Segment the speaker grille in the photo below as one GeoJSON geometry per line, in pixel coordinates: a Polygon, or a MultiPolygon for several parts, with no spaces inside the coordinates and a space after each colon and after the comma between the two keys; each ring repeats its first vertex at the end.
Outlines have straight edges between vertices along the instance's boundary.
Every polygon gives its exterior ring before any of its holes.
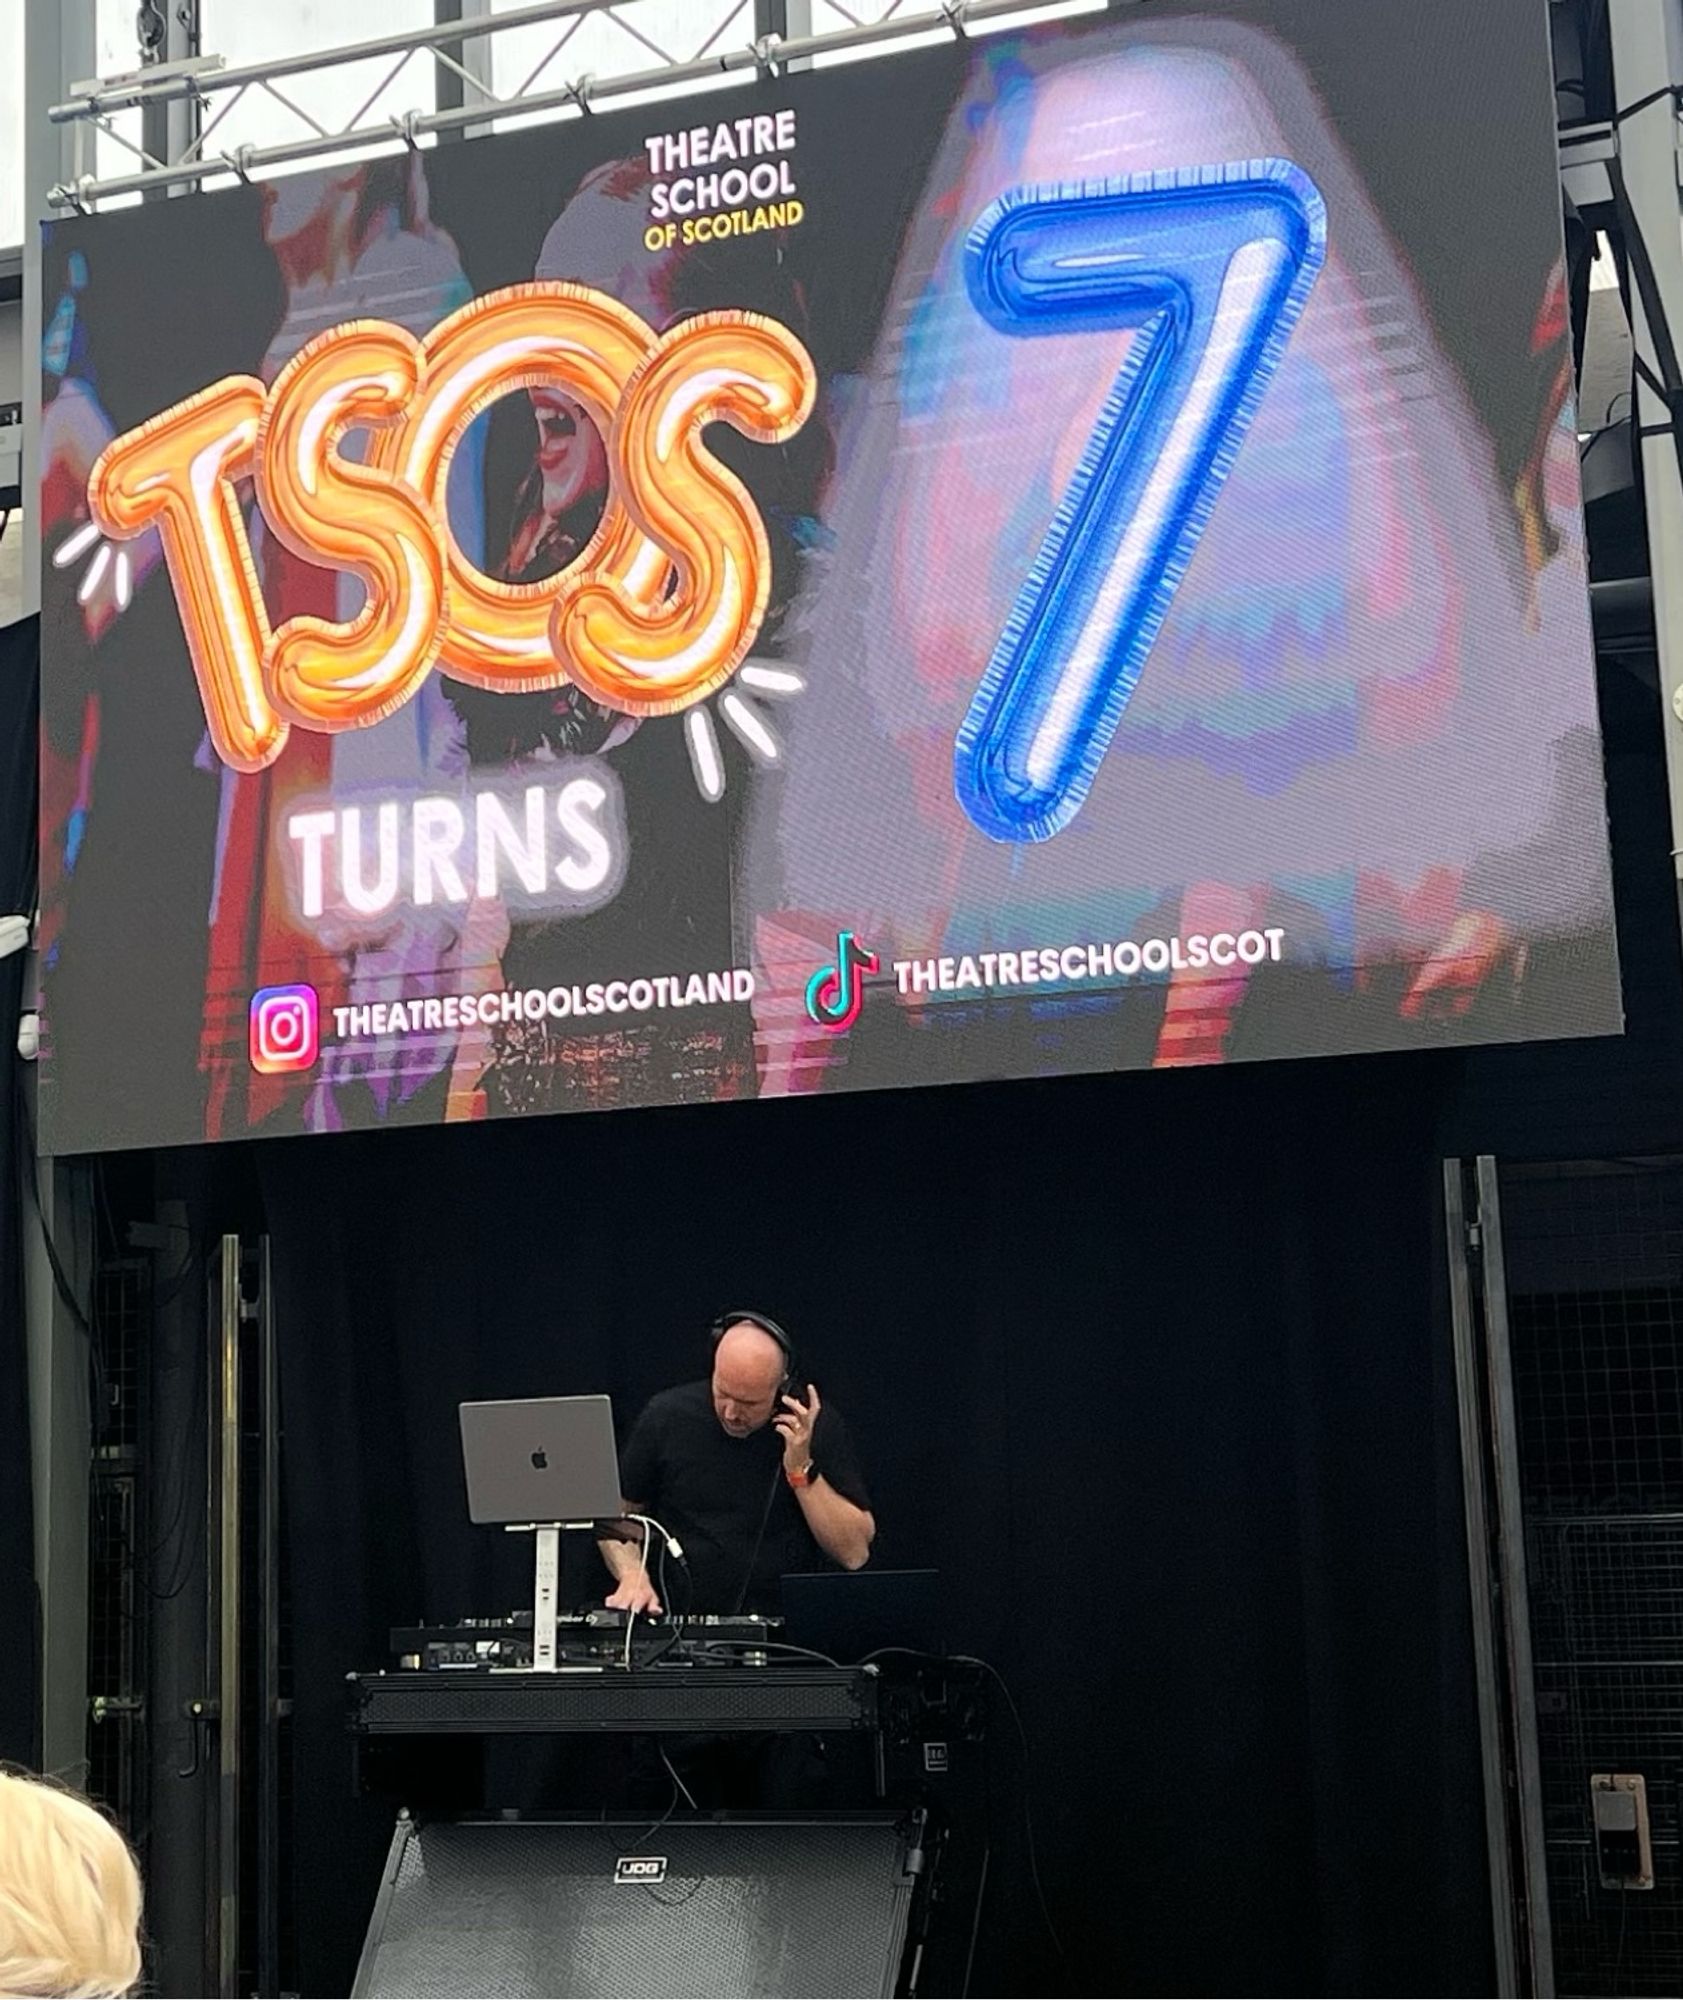
{"type": "Polygon", "coordinates": [[[842,1820],[674,1821],[641,1841],[647,1822],[400,1823],[354,1992],[370,1996],[801,1996],[888,1995],[894,1993],[911,1892],[907,1827],[883,1816],[842,1820]],[[653,1885],[616,1882],[616,1863],[625,1853],[665,1857],[665,1880],[653,1885]]]}
{"type": "Polygon", "coordinates": [[[875,1725],[876,1680],[862,1669],[783,1671],[722,1668],[640,1674],[511,1674],[416,1672],[360,1676],[353,1680],[353,1727],[367,1733],[540,1731],[546,1729],[662,1731],[800,1729],[866,1729],[875,1725]]]}

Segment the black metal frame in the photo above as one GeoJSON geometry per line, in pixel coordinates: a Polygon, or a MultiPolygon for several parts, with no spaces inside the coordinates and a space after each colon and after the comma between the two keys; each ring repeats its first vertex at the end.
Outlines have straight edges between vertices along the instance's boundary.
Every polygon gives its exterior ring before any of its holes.
{"type": "Polygon", "coordinates": [[[1555,1989],[1539,1771],[1535,1680],[1533,1674],[1497,1166],[1487,1155],[1474,1162],[1450,1160],[1443,1163],[1453,1334],[1460,1420],[1473,1630],[1485,1782],[1486,1824],[1499,1995],[1553,1996],[1555,1989]]]}

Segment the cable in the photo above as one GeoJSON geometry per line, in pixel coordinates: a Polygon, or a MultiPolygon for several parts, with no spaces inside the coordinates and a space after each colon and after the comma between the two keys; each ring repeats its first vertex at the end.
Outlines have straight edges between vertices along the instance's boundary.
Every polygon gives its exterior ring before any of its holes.
{"type": "Polygon", "coordinates": [[[1626,1943],[1626,1925],[1629,1906],[1629,1888],[1622,1888],[1620,1892],[1620,1913],[1614,1964],[1609,1983],[1609,1994],[1615,1996],[1620,1994],[1626,1943]]]}
{"type": "MultiPolygon", "coordinates": [[[[986,1673],[1004,1698],[1016,1732],[1023,1769],[1023,1814],[1025,1839],[1030,1875],[1042,1924],[1066,1973],[1071,1969],[1068,1955],[1049,1908],[1040,1871],[1033,1815],[1032,1790],[1032,1759],[1027,1731],[1013,1693],[1003,1675],[989,1662],[973,1655],[953,1654],[943,1658],[957,1664],[975,1667],[986,1673]]],[[[943,1657],[906,1647],[883,1647],[865,1656],[862,1665],[883,1657],[900,1656],[942,1664],[943,1657]]]]}
{"type": "MultiPolygon", "coordinates": [[[[35,1216],[57,1295],[89,1346],[93,1426],[96,1433],[102,1425],[107,1402],[108,1369],[99,1318],[96,1280],[90,1279],[90,1298],[85,1310],[77,1296],[43,1212],[39,1181],[35,1124],[20,1073],[16,1092],[21,1178],[35,1216]]],[[[152,1602],[168,1602],[180,1596],[190,1582],[203,1552],[200,1537],[182,1533],[176,1552],[168,1558],[166,1579],[155,1584],[151,1573],[188,1519],[192,1479],[184,1456],[175,1500],[168,1508],[168,1522],[143,1551],[125,1542],[141,1589],[152,1602]]],[[[199,1247],[191,1241],[181,1268],[152,1299],[153,1307],[172,1300],[199,1265],[199,1247]]],[[[95,1191],[96,1255],[101,1204],[114,1239],[114,1221],[96,1172],[95,1191]]],[[[205,1386],[203,1369],[195,1371],[194,1406],[195,1430],[203,1409],[205,1386]]],[[[90,1459],[90,1490],[94,1467],[90,1459]]]]}
{"type": "Polygon", "coordinates": [[[659,1751],[659,1757],[672,1782],[672,1792],[670,1802],[658,1818],[638,1833],[630,1844],[631,1852],[640,1848],[667,1825],[676,1811],[680,1797],[687,1801],[692,1811],[699,1810],[692,1795],[683,1781],[666,1750],[663,1746],[659,1751]]]}
{"type": "MultiPolygon", "coordinates": [[[[628,1610],[625,1631],[624,1650],[622,1663],[624,1670],[629,1671],[631,1667],[633,1634],[637,1615],[636,1606],[632,1605],[628,1610]]],[[[648,1516],[634,1516],[630,1518],[641,1520],[643,1528],[642,1566],[646,1582],[649,1574],[648,1563],[652,1523],[648,1516]]]]}
{"type": "Polygon", "coordinates": [[[978,1667],[989,1676],[1004,1698],[1016,1731],[1023,1765],[1023,1802],[1024,1826],[1031,1879],[1040,1915],[1055,1952],[1067,1972],[1071,1964],[1047,1902],[1039,1865],[1032,1806],[1032,1761],[1028,1735],[1014,1695],[1005,1679],[991,1663],[972,1655],[952,1655],[956,1662],[978,1667]]]}
{"type": "MultiPolygon", "coordinates": [[[[1673,332],[1666,317],[1650,253],[1632,202],[1616,150],[1605,168],[1621,227],[1630,275],[1641,304],[1646,333],[1653,349],[1657,370],[1649,364],[1633,338],[1632,356],[1635,374],[1663,405],[1668,420],[1662,428],[1670,433],[1678,460],[1679,476],[1683,479],[1683,384],[1673,332]]],[[[1669,85],[1615,113],[1614,127],[1666,97],[1677,98],[1676,87],[1669,85]]],[[[1636,424],[1637,436],[1653,434],[1636,424]]]]}
{"type": "Polygon", "coordinates": [[[672,1763],[669,1755],[664,1748],[660,1751],[661,1760],[691,1811],[699,1811],[695,1798],[672,1763]]]}
{"type": "MultiPolygon", "coordinates": [[[[680,1795],[693,1814],[700,1810],[695,1799],[666,1751],[663,1747],[659,1753],[661,1761],[672,1781],[673,1791],[669,1805],[659,1818],[637,1835],[633,1846],[639,1848],[652,1839],[668,1824],[676,1810],[680,1795]]],[[[680,1897],[662,1897],[652,1883],[639,1884],[645,1895],[665,1908],[679,1908],[692,1899],[707,1878],[704,1873],[695,1877],[687,1891],[680,1897]]]]}
{"type": "Polygon", "coordinates": [[[783,1463],[780,1457],[774,1468],[772,1481],[767,1493],[757,1533],[738,1593],[730,1609],[730,1615],[735,1616],[742,1614],[763,1543],[770,1516],[783,1476],[783,1463]]]}
{"type": "Polygon", "coordinates": [[[1582,33],[1580,66],[1585,86],[1584,100],[1586,114],[1599,115],[1611,106],[1612,94],[1610,13],[1608,0],[1588,0],[1582,33]]]}
{"type": "MultiPolygon", "coordinates": [[[[686,1616],[693,1596],[693,1583],[682,1546],[665,1524],[647,1514],[633,1513],[624,1517],[642,1524],[644,1532],[642,1563],[645,1579],[649,1577],[649,1554],[652,1536],[659,1535],[661,1544],[659,1597],[663,1610],[671,1612],[666,1600],[665,1563],[669,1555],[683,1566],[686,1582],[686,1616]]],[[[622,1666],[628,1671],[632,1668],[632,1631],[637,1613],[628,1614],[622,1666]]],[[[677,1637],[676,1630],[642,1665],[647,1666],[670,1650],[677,1637]]]]}
{"type": "MultiPolygon", "coordinates": [[[[79,1301],[42,1208],[34,1118],[19,1074],[16,1097],[22,1180],[38,1225],[56,1293],[89,1346],[91,1429],[96,1445],[108,1418],[109,1368],[98,1303],[99,1229],[103,1220],[113,1256],[122,1250],[101,1165],[96,1161],[93,1176],[94,1272],[90,1273],[88,1306],[79,1301]]],[[[192,1477],[184,1454],[174,1500],[166,1507],[167,1522],[143,1549],[124,1535],[121,1542],[140,1590],[155,1604],[178,1599],[191,1581],[204,1551],[200,1538],[182,1532],[189,1517],[192,1477]],[[157,1582],[153,1578],[160,1565],[167,1574],[157,1582]],[[175,1550],[159,1563],[179,1535],[175,1550]]],[[[190,1239],[181,1267],[151,1299],[152,1308],[171,1302],[193,1275],[199,1264],[199,1246],[190,1239]]],[[[195,1429],[203,1410],[205,1387],[203,1370],[196,1370],[193,1406],[195,1429]]],[[[88,1471],[90,1509],[94,1503],[95,1459],[90,1455],[88,1471]]]]}
{"type": "Polygon", "coordinates": [[[42,1206],[38,1171],[36,1127],[19,1065],[15,1077],[15,1105],[17,1116],[18,1149],[22,1159],[22,1179],[35,1215],[57,1295],[88,1344],[89,1356],[92,1430],[97,1434],[102,1427],[107,1398],[107,1372],[102,1342],[97,1331],[96,1281],[90,1274],[90,1301],[86,1311],[79,1301],[65,1269],[42,1206]]]}
{"type": "Polygon", "coordinates": [[[203,1245],[189,1235],[189,1241],[179,1268],[160,1285],[154,1285],[149,1298],[152,1311],[175,1301],[199,1268],[203,1245]]]}
{"type": "Polygon", "coordinates": [[[659,1752],[660,1760],[672,1781],[672,1791],[670,1800],[666,1808],[655,1821],[638,1833],[631,1844],[633,1852],[655,1836],[671,1819],[677,1808],[680,1796],[691,1797],[684,1785],[666,1750],[663,1746],[659,1752]]]}
{"type": "Polygon", "coordinates": [[[660,1593],[673,1625],[660,1643],[641,1663],[641,1669],[647,1671],[674,1649],[682,1635],[683,1626],[693,1609],[694,1584],[687,1560],[680,1549],[676,1559],[685,1583],[685,1603],[682,1613],[673,1616],[666,1581],[666,1565],[671,1546],[663,1540],[660,1552],[660,1593]]]}
{"type": "Polygon", "coordinates": [[[94,1330],[92,1319],[76,1297],[44,1214],[41,1202],[36,1148],[37,1138],[34,1122],[23,1086],[20,1070],[17,1080],[16,1094],[19,1119],[20,1151],[23,1157],[25,1182],[40,1230],[56,1291],[80,1332],[93,1344],[94,1330]]]}
{"type": "Polygon", "coordinates": [[[659,1817],[622,1844],[616,1840],[612,1848],[616,1860],[633,1855],[668,1824],[676,1811],[681,1796],[692,1812],[700,1812],[695,1799],[663,1746],[657,1754],[671,1781],[672,1791],[668,1804],[659,1817]]]}
{"type": "Polygon", "coordinates": [[[657,1518],[641,1513],[632,1513],[623,1517],[640,1523],[645,1529],[644,1554],[645,1576],[647,1572],[647,1557],[650,1535],[657,1535],[661,1538],[665,1553],[669,1553],[677,1560],[684,1561],[684,1551],[676,1536],[657,1518]]]}
{"type": "Polygon", "coordinates": [[[1616,109],[1610,122],[1616,129],[1625,122],[1666,99],[1671,99],[1675,105],[1683,95],[1678,85],[1669,83],[1658,87],[1631,103],[1616,109]]]}
{"type": "MultiPolygon", "coordinates": [[[[177,1533],[181,1532],[180,1552],[169,1562],[170,1581],[160,1590],[147,1589],[160,1603],[180,1595],[193,1575],[203,1551],[203,1538],[185,1532],[190,1506],[197,1497],[197,1455],[185,1451],[177,1456],[178,1469],[174,1501],[168,1508],[168,1525],[155,1537],[147,1553],[149,1563],[155,1564],[177,1533]]],[[[201,1437],[208,1394],[207,1371],[200,1357],[199,1365],[192,1365],[192,1390],[187,1431],[189,1437],[201,1437]]]]}
{"type": "Polygon", "coordinates": [[[840,1668],[845,1664],[816,1650],[784,1642],[758,1638],[754,1639],[720,1639],[706,1642],[702,1648],[705,1654],[745,1651],[786,1654],[812,1660],[833,1668],[840,1668]]]}

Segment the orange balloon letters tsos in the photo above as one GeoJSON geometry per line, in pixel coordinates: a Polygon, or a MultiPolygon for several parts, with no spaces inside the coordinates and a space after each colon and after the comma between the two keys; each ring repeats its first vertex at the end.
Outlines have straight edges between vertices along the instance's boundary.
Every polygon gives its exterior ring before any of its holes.
{"type": "Polygon", "coordinates": [[[703,444],[704,426],[723,421],[757,442],[782,442],[807,420],[817,391],[811,356],[787,328],[753,312],[714,312],[680,323],[661,336],[614,298],[575,283],[537,281],[492,293],[459,310],[419,340],[398,325],[365,319],[340,325],[310,341],[265,389],[254,377],[229,377],[113,441],[89,476],[90,509],[105,534],[118,541],[158,527],[216,753],[233,769],[256,772],[275,760],[292,725],[326,733],[373,724],[409,700],[434,666],[483,689],[521,693],[573,682],[606,707],[639,717],[681,711],[715,693],[747,656],[766,612],[771,566],[764,526],[747,489],[703,444]],[[584,408],[606,439],[611,485],[601,525],[568,567],[536,584],[491,579],[469,561],[451,534],[445,502],[451,456],[469,424],[498,397],[535,385],[561,388],[584,408]],[[359,577],[366,601],[349,621],[298,615],[270,625],[237,489],[248,478],[272,533],[299,557],[359,577]],[[360,460],[339,449],[352,430],[370,440],[360,460]]]}

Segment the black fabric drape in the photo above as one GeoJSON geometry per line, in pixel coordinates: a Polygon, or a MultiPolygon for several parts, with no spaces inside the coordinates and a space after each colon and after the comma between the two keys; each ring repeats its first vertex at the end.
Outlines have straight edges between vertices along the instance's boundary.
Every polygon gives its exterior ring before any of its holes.
{"type": "Polygon", "coordinates": [[[627,1417],[653,1387],[702,1367],[706,1319],[724,1302],[754,1301],[785,1318],[860,1434],[883,1524],[879,1561],[942,1568],[956,1640],[991,1657],[1019,1691],[1034,1756],[1032,1794],[1047,1889],[1073,1965],[1060,1967],[1039,1931],[1019,1840],[1005,1845],[977,1960],[976,1990],[1387,1994],[1487,1992],[1493,1982],[1441,1218],[1440,1159],[1450,1152],[1553,1159],[1683,1150],[1683,1006],[1666,776],[1652,681],[1616,662],[1600,676],[1628,1033],[1584,1043],[654,1113],[255,1148],[278,1264],[297,1703],[296,1865],[302,1990],[343,1989],[370,1909],[390,1815],[348,1807],[341,1675],[382,1658],[387,1622],[512,1608],[525,1591],[524,1550],[466,1524],[453,1405],[462,1396],[609,1388],[627,1417]]]}
{"type": "MultiPolygon", "coordinates": [[[[0,1757],[33,1764],[39,1759],[39,1604],[35,1578],[23,1282],[20,1146],[16,1037],[25,965],[23,953],[0,960],[0,1757]]],[[[31,618],[0,630],[0,915],[32,913],[35,901],[39,651],[39,621],[31,618]]]]}
{"type": "MultiPolygon", "coordinates": [[[[465,1522],[454,1405],[462,1397],[610,1389],[625,1420],[653,1387],[703,1370],[706,1322],[724,1300],[756,1301],[798,1330],[808,1372],[849,1411],[878,1503],[882,1564],[940,1567],[954,1641],[991,1659],[1016,1689],[1032,1743],[1032,1798],[1048,1895],[1073,1964],[1060,1968],[1038,1927],[1018,1835],[1009,1827],[978,1964],[977,1991],[1465,1993],[1489,1985],[1481,1827],[1447,1342],[1432,1331],[1442,1277],[1432,1238],[1441,1065],[1397,1062],[1065,1082],[541,1122],[260,1148],[282,1338],[295,1695],[296,1859],[303,1989],[344,1990],[371,1904],[389,1812],[347,1813],[343,1673],[382,1661],[388,1623],[510,1609],[524,1597],[529,1550],[465,1522]]],[[[594,1556],[577,1552],[572,1587],[595,1588],[594,1556]]]]}

